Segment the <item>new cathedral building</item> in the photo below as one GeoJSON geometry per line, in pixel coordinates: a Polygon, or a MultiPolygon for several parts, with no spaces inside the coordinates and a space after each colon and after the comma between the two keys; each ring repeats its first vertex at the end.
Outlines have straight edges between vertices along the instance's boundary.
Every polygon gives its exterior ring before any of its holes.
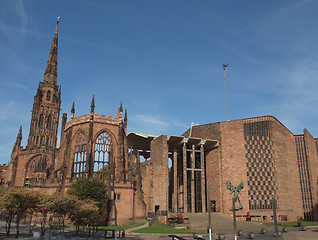
{"type": "Polygon", "coordinates": [[[318,220],[318,141],[305,129],[303,135],[295,135],[273,116],[265,116],[201,125],[192,127],[179,136],[157,135],[134,133],[127,133],[127,113],[120,102],[117,115],[113,117],[95,113],[95,103],[93,95],[89,114],[76,117],[74,103],[69,121],[66,113],[62,113],[60,144],[58,148],[57,143],[61,101],[61,87],[57,82],[58,22],[57,23],[43,80],[39,85],[34,98],[32,114],[27,146],[21,146],[22,134],[21,126],[12,151],[9,165],[0,166],[0,182],[10,186],[23,187],[49,194],[59,191],[65,192],[73,182],[80,178],[98,177],[107,183],[110,212],[109,221],[113,224],[126,224],[142,220],[158,214],[160,221],[166,222],[170,213],[204,213],[210,209],[231,216],[232,198],[231,191],[226,188],[228,179],[236,187],[242,180],[245,186],[240,192],[240,200],[244,209],[237,211],[238,216],[249,214],[263,221],[271,221],[273,214],[273,196],[277,201],[277,211],[281,220],[295,221],[300,220],[318,220]]]}

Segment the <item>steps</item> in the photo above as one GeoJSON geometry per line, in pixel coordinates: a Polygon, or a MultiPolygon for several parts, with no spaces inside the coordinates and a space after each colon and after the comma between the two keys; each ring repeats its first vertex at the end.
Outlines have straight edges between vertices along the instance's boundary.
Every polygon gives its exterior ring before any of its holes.
{"type": "MultiPolygon", "coordinates": [[[[211,218],[212,232],[215,233],[232,233],[234,232],[233,227],[233,219],[221,213],[216,212],[212,212],[214,213],[211,213],[211,218]]],[[[184,216],[185,217],[189,218],[189,230],[195,232],[199,232],[206,233],[209,225],[208,214],[209,213],[185,213],[184,216]]],[[[245,232],[260,232],[261,229],[265,227],[261,223],[242,221],[237,221],[237,230],[241,229],[245,232]]],[[[270,227],[266,226],[267,230],[270,227]]]]}

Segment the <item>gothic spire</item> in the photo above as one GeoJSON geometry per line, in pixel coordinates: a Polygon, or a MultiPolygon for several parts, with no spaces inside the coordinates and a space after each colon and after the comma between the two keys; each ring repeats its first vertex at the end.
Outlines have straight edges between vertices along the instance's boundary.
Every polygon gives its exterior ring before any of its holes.
{"type": "Polygon", "coordinates": [[[74,118],[75,110],[75,100],[73,100],[73,102],[71,110],[71,119],[74,118]]]}
{"type": "Polygon", "coordinates": [[[58,17],[55,31],[52,43],[50,52],[47,63],[46,69],[44,74],[44,78],[43,82],[46,83],[53,84],[57,84],[57,66],[58,46],[58,31],[59,17],[58,17]]]}
{"type": "Polygon", "coordinates": [[[93,95],[91,105],[91,113],[94,113],[95,104],[94,97],[94,93],[93,95]]]}

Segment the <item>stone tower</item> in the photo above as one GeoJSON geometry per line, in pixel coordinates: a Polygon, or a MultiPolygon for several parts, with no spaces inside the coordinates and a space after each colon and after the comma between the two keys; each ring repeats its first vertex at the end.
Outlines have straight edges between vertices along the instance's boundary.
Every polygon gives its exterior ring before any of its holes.
{"type": "Polygon", "coordinates": [[[60,110],[61,100],[61,90],[57,83],[57,66],[58,44],[58,27],[59,21],[57,21],[56,27],[50,52],[44,76],[43,82],[40,82],[34,99],[30,129],[28,140],[27,148],[33,149],[36,148],[42,148],[43,146],[48,149],[56,149],[58,127],[60,110]]]}
{"type": "Polygon", "coordinates": [[[57,147],[56,149],[61,99],[61,89],[57,84],[57,69],[58,31],[59,20],[57,22],[44,76],[43,82],[40,82],[36,94],[34,98],[30,128],[27,145],[25,149],[21,146],[22,134],[22,128],[21,126],[14,146],[12,152],[9,166],[7,172],[7,183],[12,186],[30,186],[35,183],[40,185],[47,181],[47,179],[53,176],[55,166],[55,160],[58,154],[57,147]]]}

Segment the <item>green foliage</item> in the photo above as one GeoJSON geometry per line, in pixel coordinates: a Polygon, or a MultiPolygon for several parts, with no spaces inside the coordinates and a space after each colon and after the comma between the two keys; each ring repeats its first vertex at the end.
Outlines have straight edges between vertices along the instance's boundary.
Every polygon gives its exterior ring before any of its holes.
{"type": "Polygon", "coordinates": [[[62,220],[63,230],[64,232],[64,225],[65,219],[68,214],[75,209],[76,209],[77,204],[77,200],[76,197],[70,195],[66,195],[62,193],[58,192],[50,196],[50,198],[52,202],[52,208],[51,210],[58,215],[60,222],[60,218],[62,220]]]}
{"type": "Polygon", "coordinates": [[[139,229],[132,232],[139,233],[157,233],[178,234],[189,234],[193,233],[191,232],[187,229],[176,229],[168,225],[161,223],[158,222],[158,221],[150,227],[139,229]]]}
{"type": "Polygon", "coordinates": [[[105,205],[107,198],[107,188],[106,184],[98,179],[94,178],[91,179],[85,178],[77,180],[75,183],[73,183],[68,191],[68,194],[71,195],[75,196],[80,200],[86,200],[88,199],[94,201],[97,205],[100,210],[105,207],[105,205]]]}
{"type": "Polygon", "coordinates": [[[137,227],[144,225],[147,222],[138,222],[136,223],[132,224],[134,225],[128,225],[112,226],[100,226],[99,229],[102,230],[111,229],[117,231],[124,230],[137,227]]]}
{"type": "Polygon", "coordinates": [[[4,187],[6,188],[1,188],[0,193],[1,191],[0,200],[0,208],[2,212],[6,217],[6,231],[8,236],[10,234],[11,222],[14,217],[16,217],[17,225],[17,233],[16,237],[20,236],[19,235],[19,224],[21,219],[25,214],[29,213],[33,213],[37,208],[39,200],[39,194],[35,192],[28,190],[24,188],[14,188],[4,187]]]}
{"type": "Polygon", "coordinates": [[[44,235],[44,233],[46,229],[46,222],[48,213],[50,213],[54,211],[54,202],[52,197],[45,195],[40,195],[39,201],[37,209],[38,212],[42,213],[41,222],[41,231],[44,235]]]}
{"type": "Polygon", "coordinates": [[[97,206],[90,200],[77,200],[76,205],[76,207],[71,210],[69,214],[70,218],[75,225],[78,233],[79,227],[80,226],[93,226],[98,225],[100,216],[98,210],[97,206]]]}
{"type": "MultiPolygon", "coordinates": [[[[298,222],[278,222],[278,226],[289,227],[298,227],[298,222]]],[[[318,226],[318,222],[310,221],[312,222],[308,221],[301,221],[301,226],[318,226]]],[[[270,226],[274,226],[274,223],[262,223],[265,225],[270,226]]]]}

